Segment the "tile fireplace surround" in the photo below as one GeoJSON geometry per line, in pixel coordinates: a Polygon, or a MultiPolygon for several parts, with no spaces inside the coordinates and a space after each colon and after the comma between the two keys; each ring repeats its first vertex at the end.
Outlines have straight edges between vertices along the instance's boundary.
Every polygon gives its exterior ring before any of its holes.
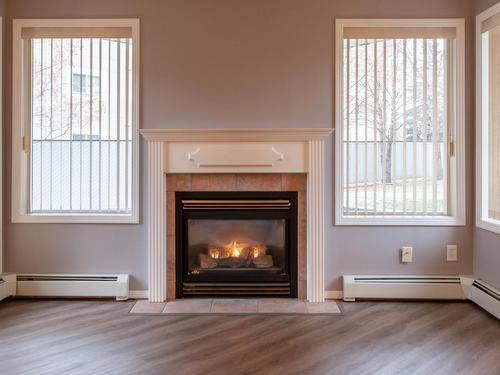
{"type": "Polygon", "coordinates": [[[174,273],[174,244],[171,229],[167,229],[168,214],[173,215],[173,192],[178,191],[199,191],[224,190],[223,186],[228,185],[227,190],[295,190],[307,196],[298,204],[306,208],[306,235],[305,252],[300,243],[301,238],[299,232],[299,296],[313,302],[324,302],[324,140],[333,130],[325,127],[308,129],[246,129],[238,130],[224,129],[210,130],[188,129],[164,129],[160,130],[146,129],[140,131],[148,143],[148,277],[150,302],[162,302],[173,297],[174,273]],[[304,190],[304,176],[306,185],[304,190]]]}

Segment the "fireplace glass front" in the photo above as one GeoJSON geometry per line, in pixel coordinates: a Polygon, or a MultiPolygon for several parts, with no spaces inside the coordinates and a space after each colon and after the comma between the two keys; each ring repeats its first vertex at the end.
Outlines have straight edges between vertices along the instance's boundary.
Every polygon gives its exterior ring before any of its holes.
{"type": "Polygon", "coordinates": [[[296,296],[296,193],[292,192],[267,193],[215,192],[213,193],[176,193],[177,213],[177,241],[176,245],[177,289],[177,297],[203,295],[271,295],[296,296]]]}

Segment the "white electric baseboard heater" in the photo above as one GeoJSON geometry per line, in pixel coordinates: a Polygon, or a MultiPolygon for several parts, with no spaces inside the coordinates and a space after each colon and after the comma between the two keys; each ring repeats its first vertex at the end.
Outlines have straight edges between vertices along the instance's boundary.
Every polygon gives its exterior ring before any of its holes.
{"type": "Polygon", "coordinates": [[[0,300],[2,300],[8,297],[17,295],[16,294],[16,274],[0,274],[0,300]]]}
{"type": "Polygon", "coordinates": [[[129,274],[17,274],[17,296],[44,297],[114,297],[118,300],[124,300],[128,299],[129,287],[129,274]]]}
{"type": "Polygon", "coordinates": [[[499,319],[500,319],[500,290],[479,279],[473,281],[471,286],[470,291],[469,299],[499,319]]]}
{"type": "Polygon", "coordinates": [[[460,300],[469,299],[496,317],[500,320],[500,290],[480,279],[476,279],[472,276],[403,276],[381,275],[343,275],[343,301],[354,301],[358,299],[387,299],[460,300]]]}
{"type": "Polygon", "coordinates": [[[460,277],[452,276],[403,276],[381,275],[343,275],[343,297],[344,301],[355,301],[356,298],[367,299],[438,299],[459,300],[466,299],[461,284],[460,277]]]}

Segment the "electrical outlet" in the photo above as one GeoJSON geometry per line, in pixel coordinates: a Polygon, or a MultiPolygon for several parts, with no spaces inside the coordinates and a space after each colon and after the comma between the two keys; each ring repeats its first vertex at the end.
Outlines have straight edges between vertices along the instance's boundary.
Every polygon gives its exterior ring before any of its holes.
{"type": "Polygon", "coordinates": [[[412,254],[413,248],[411,247],[402,247],[401,250],[401,262],[404,263],[408,263],[412,262],[412,254]]]}
{"type": "Polygon", "coordinates": [[[447,245],[447,261],[457,261],[458,259],[458,250],[457,245],[447,245]]]}

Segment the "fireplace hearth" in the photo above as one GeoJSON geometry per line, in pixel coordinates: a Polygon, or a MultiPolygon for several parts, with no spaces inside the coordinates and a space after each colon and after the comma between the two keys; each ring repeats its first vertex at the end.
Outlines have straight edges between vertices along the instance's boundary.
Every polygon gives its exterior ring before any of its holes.
{"type": "Polygon", "coordinates": [[[216,296],[220,295],[231,296],[268,296],[297,297],[297,192],[177,192],[175,196],[176,200],[176,297],[216,296]]]}

